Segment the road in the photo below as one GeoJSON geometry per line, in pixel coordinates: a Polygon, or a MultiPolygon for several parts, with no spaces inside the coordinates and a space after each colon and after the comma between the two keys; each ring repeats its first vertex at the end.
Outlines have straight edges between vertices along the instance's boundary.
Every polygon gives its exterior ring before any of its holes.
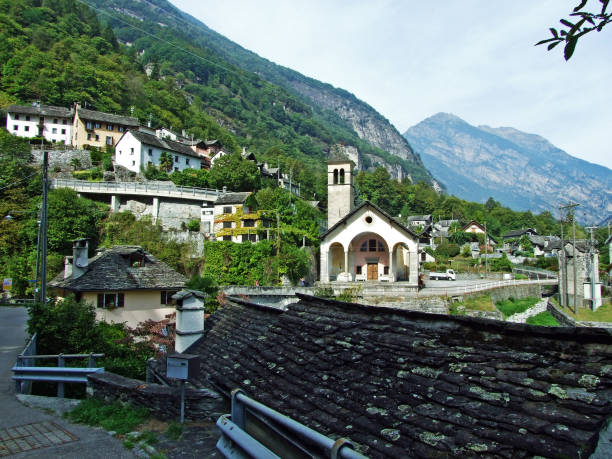
{"type": "Polygon", "coordinates": [[[16,458],[90,458],[94,459],[119,458],[135,458],[131,451],[125,449],[120,441],[111,437],[104,431],[70,423],[60,417],[24,405],[16,399],[11,369],[15,362],[17,356],[26,344],[26,331],[27,313],[26,308],[0,307],[0,457],[4,457],[9,452],[22,451],[8,456],[16,458]]]}

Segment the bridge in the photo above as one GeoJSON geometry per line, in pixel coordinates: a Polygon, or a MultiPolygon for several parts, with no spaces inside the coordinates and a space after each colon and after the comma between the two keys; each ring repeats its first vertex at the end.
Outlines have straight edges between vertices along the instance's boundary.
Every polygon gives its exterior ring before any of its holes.
{"type": "Polygon", "coordinates": [[[51,181],[51,188],[70,188],[81,194],[90,194],[116,196],[122,195],[135,196],[141,196],[153,198],[169,198],[189,201],[208,202],[214,202],[223,191],[213,189],[179,186],[175,185],[171,182],[166,183],[152,182],[93,182],[80,180],[66,179],[55,179],[51,181]]]}

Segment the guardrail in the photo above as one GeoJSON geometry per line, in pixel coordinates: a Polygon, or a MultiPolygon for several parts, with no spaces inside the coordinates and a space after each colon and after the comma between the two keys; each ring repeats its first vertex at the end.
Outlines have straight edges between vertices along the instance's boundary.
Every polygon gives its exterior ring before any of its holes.
{"type": "Polygon", "coordinates": [[[55,179],[51,181],[51,188],[71,188],[77,191],[86,193],[125,194],[131,194],[165,196],[209,200],[222,194],[221,190],[202,188],[181,186],[181,185],[153,183],[127,182],[92,182],[80,180],[60,179],[55,179]]]}
{"type": "Polygon", "coordinates": [[[253,415],[266,423],[270,421],[272,425],[266,435],[267,444],[274,443],[270,436],[275,434],[282,440],[287,441],[297,447],[296,443],[305,442],[312,448],[317,450],[314,455],[301,448],[301,452],[307,457],[321,457],[349,459],[366,459],[366,457],[355,451],[352,444],[346,439],[342,438],[334,440],[264,405],[249,397],[240,389],[232,390],[231,403],[231,415],[222,415],[216,423],[222,433],[216,448],[227,458],[238,458],[255,457],[259,459],[279,459],[285,455],[280,456],[252,436],[247,430],[247,415],[253,415]],[[284,431],[285,435],[280,433],[279,429],[284,431]]]}
{"type": "Polygon", "coordinates": [[[545,277],[553,279],[557,279],[559,273],[539,268],[526,266],[518,266],[513,268],[513,272],[521,273],[525,273],[538,276],[538,277],[545,277]]]}
{"type": "Polygon", "coordinates": [[[21,355],[17,356],[17,361],[15,365],[12,369],[13,373],[12,379],[16,382],[16,393],[23,393],[23,382],[41,381],[58,382],[57,396],[64,399],[64,383],[87,383],[87,375],[94,373],[104,373],[104,367],[95,367],[95,359],[104,357],[104,354],[70,354],[48,355],[30,355],[24,353],[29,348],[29,344],[21,355]],[[79,359],[88,358],[88,367],[65,367],[66,360],[71,359],[79,359]],[[57,359],[57,367],[47,367],[35,366],[35,361],[45,359],[57,359]]]}
{"type": "Polygon", "coordinates": [[[508,286],[531,285],[535,284],[544,285],[557,285],[557,279],[542,279],[540,280],[512,280],[484,282],[479,284],[453,287],[431,287],[426,285],[426,290],[419,292],[421,296],[451,296],[478,292],[508,286]]]}

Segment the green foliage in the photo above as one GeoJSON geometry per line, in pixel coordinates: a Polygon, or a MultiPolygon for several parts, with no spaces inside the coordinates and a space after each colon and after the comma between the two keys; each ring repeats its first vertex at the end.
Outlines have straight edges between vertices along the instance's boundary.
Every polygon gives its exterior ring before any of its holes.
{"type": "MultiPolygon", "coordinates": [[[[209,187],[209,179],[208,181],[209,171],[204,169],[193,169],[189,168],[182,171],[174,171],[169,177],[172,182],[177,185],[188,186],[192,187],[205,188],[209,187]]],[[[150,162],[149,166],[153,166],[150,162]]],[[[156,180],[160,178],[152,178],[156,180]]]]}
{"type": "Polygon", "coordinates": [[[104,353],[105,357],[97,362],[100,366],[104,366],[107,370],[131,378],[144,379],[146,360],[154,355],[154,349],[142,341],[136,342],[124,324],[109,324],[105,322],[96,321],[94,306],[87,303],[75,301],[73,297],[69,297],[51,304],[43,305],[37,302],[29,307],[28,334],[37,334],[37,352],[44,354],[75,353],[104,353]]]}
{"type": "Polygon", "coordinates": [[[435,252],[436,256],[448,258],[454,257],[458,255],[460,251],[459,245],[455,243],[445,241],[436,247],[435,252]]]}
{"type": "Polygon", "coordinates": [[[498,301],[495,305],[502,314],[505,319],[515,314],[521,313],[532,307],[541,300],[540,299],[531,297],[526,298],[522,299],[515,299],[511,297],[505,300],[498,301]]]}
{"type": "Polygon", "coordinates": [[[165,181],[169,180],[168,174],[163,170],[157,167],[150,162],[146,166],[142,171],[143,174],[147,180],[165,181]]]}
{"type": "Polygon", "coordinates": [[[531,325],[546,326],[560,326],[559,322],[547,311],[544,311],[536,315],[527,318],[526,323],[531,325]]]}
{"type": "Polygon", "coordinates": [[[187,225],[187,230],[190,231],[195,232],[199,232],[200,228],[200,220],[196,219],[192,219],[194,220],[190,220],[187,225]]]}
{"type": "Polygon", "coordinates": [[[183,424],[173,421],[171,421],[168,425],[168,427],[165,433],[165,435],[169,438],[173,440],[178,440],[182,439],[183,435],[183,424]]]}
{"type": "Polygon", "coordinates": [[[120,434],[125,434],[132,431],[149,418],[149,413],[147,409],[141,407],[135,408],[128,404],[124,404],[118,401],[108,404],[96,398],[90,398],[81,401],[77,407],[73,410],[64,414],[64,417],[74,422],[81,423],[93,426],[99,426],[108,431],[114,431],[120,434]]]}
{"type": "Polygon", "coordinates": [[[173,159],[171,154],[165,151],[161,153],[159,161],[159,167],[162,171],[169,172],[173,169],[173,159]]]}
{"type": "Polygon", "coordinates": [[[355,302],[360,294],[362,289],[362,285],[357,285],[357,286],[344,289],[336,298],[338,301],[347,302],[355,302]]]}
{"type": "Polygon", "coordinates": [[[489,268],[491,272],[511,272],[513,265],[508,259],[505,253],[504,253],[501,258],[495,258],[489,259],[489,268]]]}
{"type": "Polygon", "coordinates": [[[185,285],[186,288],[194,290],[200,291],[206,294],[205,304],[206,312],[209,313],[213,313],[219,306],[217,299],[217,297],[219,290],[216,279],[211,276],[207,275],[202,276],[195,273],[185,285]]]}
{"type": "Polygon", "coordinates": [[[208,179],[211,187],[221,189],[226,186],[228,190],[235,191],[252,191],[259,188],[261,179],[259,170],[254,162],[243,159],[239,153],[225,155],[215,161],[209,172],[208,179]]]}

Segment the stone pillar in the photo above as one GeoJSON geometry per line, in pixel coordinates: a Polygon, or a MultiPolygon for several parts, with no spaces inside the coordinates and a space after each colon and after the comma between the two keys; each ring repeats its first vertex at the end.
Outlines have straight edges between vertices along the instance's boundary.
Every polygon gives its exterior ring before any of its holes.
{"type": "Polygon", "coordinates": [[[350,273],[349,268],[349,254],[348,250],[345,250],[344,255],[344,272],[349,273],[350,273]]]}
{"type": "Polygon", "coordinates": [[[156,223],[159,215],[159,198],[157,197],[153,197],[152,209],[153,223],[156,223]]]}
{"type": "Polygon", "coordinates": [[[394,282],[395,278],[393,267],[393,256],[394,250],[392,247],[389,252],[389,280],[390,282],[394,282]]]}
{"type": "Polygon", "coordinates": [[[321,250],[320,259],[320,281],[325,283],[329,282],[329,252],[321,250]]]}
{"type": "Polygon", "coordinates": [[[179,353],[183,352],[203,336],[204,330],[204,316],[205,308],[204,306],[205,294],[201,292],[190,290],[182,290],[171,297],[176,301],[176,330],[175,351],[179,353]]]}
{"type": "Polygon", "coordinates": [[[116,212],[119,210],[120,206],[120,198],[116,195],[111,195],[111,201],[110,208],[111,212],[116,212]]]}

